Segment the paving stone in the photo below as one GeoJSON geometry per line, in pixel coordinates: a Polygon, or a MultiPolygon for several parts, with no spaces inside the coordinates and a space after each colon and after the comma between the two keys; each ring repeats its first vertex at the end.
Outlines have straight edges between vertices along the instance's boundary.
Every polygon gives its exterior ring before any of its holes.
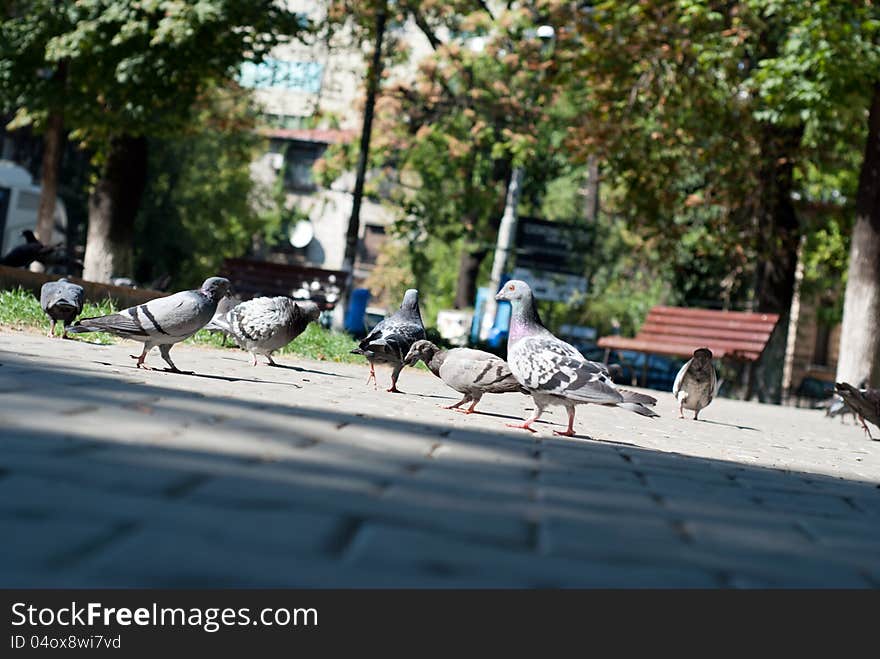
{"type": "Polygon", "coordinates": [[[180,367],[197,370],[197,376],[138,371],[130,358],[132,345],[96,346],[0,329],[0,535],[27,537],[0,561],[0,585],[23,587],[126,586],[549,587],[880,587],[880,443],[866,441],[859,427],[838,425],[815,411],[718,399],[706,411],[704,424],[678,420],[671,394],[657,391],[659,419],[645,419],[618,409],[582,408],[573,440],[550,435],[565,422],[563,411],[554,408],[534,434],[505,427],[505,422],[523,418],[534,405],[522,395],[486,396],[479,406],[486,414],[464,415],[438,408],[459,398],[424,370],[406,369],[400,383],[406,394],[392,395],[365,385],[367,366],[325,363],[281,357],[287,368],[250,367],[245,353],[181,346],[175,350],[180,367]]]}

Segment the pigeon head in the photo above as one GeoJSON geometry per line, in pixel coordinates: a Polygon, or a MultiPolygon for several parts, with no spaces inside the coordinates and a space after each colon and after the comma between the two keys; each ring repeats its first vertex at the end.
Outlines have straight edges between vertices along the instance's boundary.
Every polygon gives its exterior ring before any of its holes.
{"type": "Polygon", "coordinates": [[[531,288],[526,282],[519,280],[511,280],[505,284],[496,296],[496,300],[511,302],[511,317],[510,332],[508,340],[510,345],[523,337],[546,331],[539,317],[531,288]]]}
{"type": "Polygon", "coordinates": [[[419,294],[417,289],[408,289],[405,294],[398,313],[400,313],[405,317],[422,320],[421,319],[419,308],[419,294]]]}
{"type": "Polygon", "coordinates": [[[202,285],[200,291],[212,300],[217,302],[230,293],[231,284],[228,279],[220,277],[210,277],[202,285]]]}
{"type": "Polygon", "coordinates": [[[693,356],[694,359],[701,362],[710,362],[713,357],[713,353],[707,348],[699,348],[694,351],[693,356]]]}
{"type": "Polygon", "coordinates": [[[436,353],[440,350],[438,346],[427,340],[417,340],[411,347],[404,360],[404,364],[408,366],[414,365],[420,360],[429,363],[436,353]]]}
{"type": "Polygon", "coordinates": [[[317,321],[320,315],[321,311],[317,304],[311,301],[299,301],[295,303],[305,315],[309,322],[313,322],[317,321]]]}
{"type": "Polygon", "coordinates": [[[522,303],[533,300],[533,295],[529,286],[526,282],[519,280],[509,280],[496,295],[496,300],[501,301],[508,301],[515,305],[518,302],[522,303]]]}

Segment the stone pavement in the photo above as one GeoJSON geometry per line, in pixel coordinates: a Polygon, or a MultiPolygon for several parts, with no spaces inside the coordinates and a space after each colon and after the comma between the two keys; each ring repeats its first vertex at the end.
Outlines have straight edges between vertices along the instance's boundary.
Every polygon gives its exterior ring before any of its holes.
{"type": "MultiPolygon", "coordinates": [[[[365,385],[367,367],[281,358],[285,367],[250,366],[246,353],[177,346],[174,361],[197,376],[138,371],[129,356],[138,345],[99,346],[0,329],[0,587],[878,587],[880,575],[880,442],[869,442],[859,427],[826,418],[819,411],[719,400],[702,413],[706,421],[678,420],[671,394],[658,394],[660,419],[647,419],[622,410],[590,406],[578,408],[577,439],[553,438],[551,430],[564,425],[564,411],[555,408],[535,436],[503,425],[530,409],[530,399],[518,394],[485,397],[480,406],[486,414],[467,416],[438,408],[458,397],[425,370],[405,369],[399,396],[365,385]]],[[[380,384],[387,386],[389,370],[379,369],[380,384]]],[[[147,363],[161,364],[157,353],[147,363]]]]}

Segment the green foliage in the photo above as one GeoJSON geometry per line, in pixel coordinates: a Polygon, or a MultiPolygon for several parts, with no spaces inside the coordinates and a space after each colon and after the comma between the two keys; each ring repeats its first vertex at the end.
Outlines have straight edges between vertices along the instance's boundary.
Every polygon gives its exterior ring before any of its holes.
{"type": "MultiPolygon", "coordinates": [[[[38,328],[45,333],[49,330],[50,320],[40,307],[39,299],[31,293],[20,288],[9,290],[0,290],[0,326],[20,330],[28,328],[38,328]]],[[[112,302],[105,300],[98,304],[86,302],[79,317],[84,318],[114,313],[116,309],[112,302]]],[[[116,340],[109,334],[98,332],[86,335],[70,334],[73,339],[102,344],[110,344],[116,340]]],[[[60,329],[56,327],[56,332],[60,334],[60,329]]]]}
{"type": "Polygon", "coordinates": [[[199,112],[190,129],[178,137],[152,140],[148,179],[135,230],[135,274],[138,281],[148,282],[165,275],[171,275],[172,288],[180,289],[199,285],[206,277],[216,275],[224,258],[240,256],[250,250],[254,238],[274,231],[280,218],[266,217],[278,207],[270,200],[255,199],[259,192],[251,178],[250,165],[263,141],[256,133],[256,115],[250,104],[250,94],[229,83],[229,87],[212,89],[202,101],[199,112]],[[270,209],[260,213],[260,207],[270,209]]]}
{"type": "Polygon", "coordinates": [[[22,0],[9,3],[0,30],[0,107],[18,112],[17,122],[42,124],[52,108],[62,112],[74,138],[91,147],[99,157],[114,135],[170,136],[187,126],[203,90],[213,81],[229,79],[244,59],[261,60],[276,44],[303,31],[303,19],[273,0],[236,1],[232,0],[148,0],[133,3],[121,0],[79,0],[75,3],[46,0],[22,0]]]}
{"type": "MultiPolygon", "coordinates": [[[[312,323],[303,334],[279,352],[316,360],[355,363],[363,361],[362,357],[350,354],[357,344],[347,333],[328,331],[312,323]]],[[[28,291],[19,288],[12,290],[0,290],[0,326],[17,330],[38,328],[42,332],[48,331],[49,320],[40,307],[38,298],[28,291]]],[[[236,347],[220,333],[201,330],[184,343],[220,348],[236,347]]],[[[110,302],[105,301],[99,304],[86,303],[81,318],[110,314],[118,311],[110,302]]],[[[88,334],[70,334],[76,340],[105,344],[112,344],[121,340],[106,333],[90,333],[88,334]]]]}

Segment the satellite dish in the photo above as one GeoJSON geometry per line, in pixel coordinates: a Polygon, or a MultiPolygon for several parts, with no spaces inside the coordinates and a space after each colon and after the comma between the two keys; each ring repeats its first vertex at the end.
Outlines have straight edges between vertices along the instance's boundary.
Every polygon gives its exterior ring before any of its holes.
{"type": "Polygon", "coordinates": [[[312,223],[309,220],[305,219],[297,222],[289,231],[289,241],[292,246],[298,248],[306,247],[310,243],[314,236],[314,231],[312,223]]]}

